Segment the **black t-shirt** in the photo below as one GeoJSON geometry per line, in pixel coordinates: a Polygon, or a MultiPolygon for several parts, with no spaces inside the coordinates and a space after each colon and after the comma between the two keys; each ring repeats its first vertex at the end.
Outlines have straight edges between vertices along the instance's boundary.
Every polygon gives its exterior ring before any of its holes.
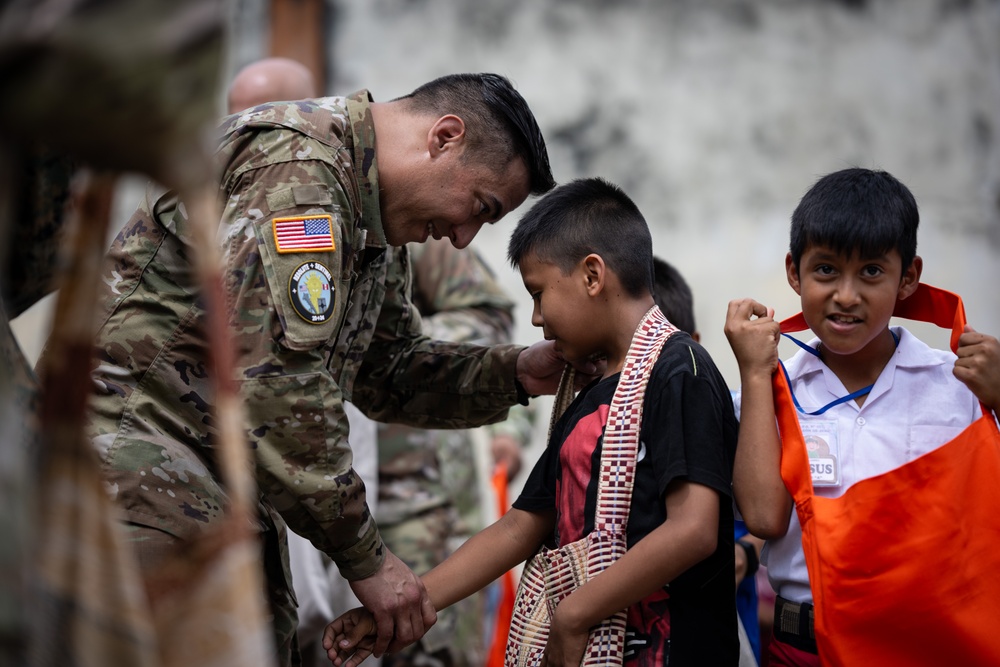
{"type": "MultiPolygon", "coordinates": [[[[669,658],[670,667],[738,665],[731,481],[738,429],[729,389],[708,353],[687,335],[679,332],[668,340],[653,368],[645,394],[636,469],[627,533],[629,548],[666,520],[665,495],[670,482],[678,478],[712,488],[720,494],[719,545],[713,554],[680,575],[664,589],[629,609],[628,645],[642,649],[633,656],[627,651],[628,664],[664,664],[660,638],[670,637],[669,658]]],[[[560,546],[579,539],[593,530],[603,433],[619,374],[594,382],[582,391],[553,428],[551,441],[530,474],[514,508],[535,512],[557,509],[557,529],[549,546],[560,546]]]]}

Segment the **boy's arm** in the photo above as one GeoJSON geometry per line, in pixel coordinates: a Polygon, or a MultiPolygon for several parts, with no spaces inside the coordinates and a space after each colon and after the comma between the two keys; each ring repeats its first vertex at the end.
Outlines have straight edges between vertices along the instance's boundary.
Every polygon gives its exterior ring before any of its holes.
{"type": "Polygon", "coordinates": [[[553,529],[555,520],[554,511],[535,513],[514,508],[510,510],[497,521],[472,537],[444,561],[421,578],[434,607],[438,611],[480,590],[515,566],[533,556],[553,529]]]}
{"type": "Polygon", "coordinates": [[[764,539],[779,538],[787,532],[792,500],[780,476],[781,445],[774,408],[771,377],[778,364],[777,346],[780,335],[779,325],[773,318],[773,310],[751,299],[730,301],[725,327],[725,332],[740,368],[742,401],[737,449],[734,463],[733,486],[736,503],[750,532],[764,539]]]}
{"type": "Polygon", "coordinates": [[[972,327],[966,326],[964,332],[960,337],[957,351],[958,357],[953,372],[958,379],[968,386],[981,402],[992,410],[995,417],[1000,417],[1000,342],[997,338],[976,332],[972,327]]]}
{"type": "Polygon", "coordinates": [[[554,616],[546,650],[547,666],[579,665],[585,649],[590,627],[656,591],[699,562],[710,556],[717,548],[720,498],[716,491],[706,486],[677,479],[669,485],[665,499],[667,520],[637,543],[607,569],[578,589],[560,603],[554,616]]]}

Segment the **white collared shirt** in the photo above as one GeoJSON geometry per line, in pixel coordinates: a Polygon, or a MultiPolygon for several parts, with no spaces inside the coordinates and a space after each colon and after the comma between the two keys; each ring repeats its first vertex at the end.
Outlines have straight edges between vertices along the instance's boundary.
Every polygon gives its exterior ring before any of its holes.
{"type": "MultiPolygon", "coordinates": [[[[900,339],[896,351],[884,368],[861,408],[853,400],[834,406],[820,416],[812,417],[799,414],[800,420],[835,420],[838,439],[839,484],[835,486],[815,486],[816,496],[838,497],[856,482],[894,469],[950,441],[982,415],[979,402],[971,390],[952,375],[956,356],[949,351],[932,349],[902,327],[892,327],[900,339]]],[[[772,587],[778,595],[794,602],[811,602],[812,598],[801,540],[802,536],[798,518],[793,509],[786,536],[766,543],[762,556],[772,587]]],[[[817,356],[801,350],[785,364],[795,396],[804,411],[812,412],[849,393],[840,380],[817,356]]],[[[740,415],[741,393],[737,392],[734,400],[738,419],[740,415]]],[[[809,344],[814,349],[820,342],[814,338],[809,344]]]]}

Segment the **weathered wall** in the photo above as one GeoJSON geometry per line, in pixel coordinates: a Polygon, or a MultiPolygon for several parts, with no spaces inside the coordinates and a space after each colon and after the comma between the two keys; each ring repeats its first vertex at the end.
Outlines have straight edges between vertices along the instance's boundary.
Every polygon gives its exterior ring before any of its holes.
{"type": "MultiPolygon", "coordinates": [[[[399,95],[436,76],[455,71],[494,71],[510,76],[535,110],[548,141],[556,178],[603,176],[623,186],[643,210],[652,227],[656,252],[678,266],[693,285],[702,338],[733,386],[739,379],[721,328],[729,299],[752,295],[786,316],[797,310],[797,301],[782,275],[788,217],[799,197],[819,175],[853,164],[888,169],[912,188],[923,211],[919,251],[925,259],[925,281],[962,293],[973,325],[1000,335],[1000,0],[621,0],[342,0],[330,3],[331,94],[369,87],[380,101],[399,95]]],[[[267,30],[263,0],[234,0],[229,71],[265,53],[267,30]]],[[[503,258],[506,241],[519,210],[475,242],[519,302],[518,338],[527,343],[540,337],[530,326],[527,295],[503,258]]],[[[42,340],[33,321],[44,306],[14,324],[32,355],[42,340]]],[[[121,223],[135,206],[136,189],[118,209],[121,223]]],[[[920,331],[942,345],[945,340],[926,328],[920,331]]]]}
{"type": "MultiPolygon", "coordinates": [[[[702,338],[734,386],[739,379],[721,328],[729,299],[752,295],[787,316],[797,310],[797,299],[784,279],[788,218],[798,199],[819,175],[851,165],[878,167],[891,171],[913,190],[923,213],[918,252],[925,258],[925,281],[962,293],[973,325],[1000,335],[1000,3],[995,1],[917,0],[823,1],[819,0],[570,2],[565,0],[376,0],[337,3],[331,53],[336,68],[335,93],[368,86],[380,101],[402,94],[434,76],[457,71],[496,71],[510,77],[535,110],[548,142],[557,180],[600,175],[622,185],[642,209],[652,227],[656,252],[678,266],[692,283],[702,338]]],[[[540,336],[529,324],[528,300],[517,277],[505,264],[503,250],[517,212],[475,242],[525,308],[519,314],[519,338],[527,343],[540,336]]]]}

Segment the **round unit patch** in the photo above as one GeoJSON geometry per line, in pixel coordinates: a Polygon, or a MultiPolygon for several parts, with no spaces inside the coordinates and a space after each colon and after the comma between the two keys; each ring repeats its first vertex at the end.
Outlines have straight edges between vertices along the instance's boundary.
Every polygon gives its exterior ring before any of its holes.
{"type": "Polygon", "coordinates": [[[289,281],[289,295],[291,303],[296,313],[304,320],[312,324],[322,324],[329,320],[334,310],[335,289],[331,277],[331,272],[325,265],[317,261],[311,261],[301,264],[292,274],[289,281]]]}

